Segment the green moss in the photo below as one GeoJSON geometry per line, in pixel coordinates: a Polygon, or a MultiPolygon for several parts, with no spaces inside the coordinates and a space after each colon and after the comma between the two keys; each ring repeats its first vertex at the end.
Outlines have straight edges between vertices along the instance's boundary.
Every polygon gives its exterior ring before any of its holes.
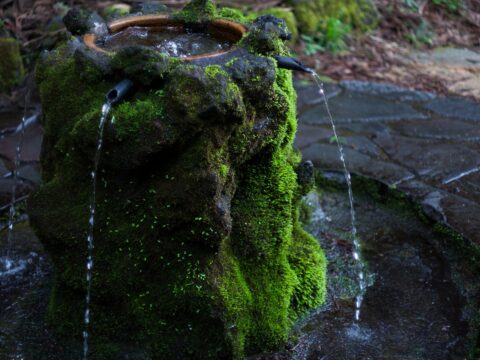
{"type": "Polygon", "coordinates": [[[133,103],[129,102],[125,102],[117,106],[112,113],[115,120],[115,124],[116,136],[121,140],[133,135],[138,143],[140,143],[144,140],[139,136],[142,130],[147,129],[147,131],[154,120],[161,120],[164,116],[164,112],[161,101],[163,99],[154,95],[153,98],[149,98],[144,100],[137,100],[133,103]]]}
{"type": "Polygon", "coordinates": [[[227,337],[231,343],[233,359],[243,359],[245,355],[245,349],[246,337],[249,336],[252,323],[251,312],[254,305],[252,293],[242,273],[239,261],[232,252],[231,246],[228,240],[224,240],[220,248],[218,265],[216,277],[219,278],[218,290],[222,305],[225,310],[224,318],[225,330],[227,337]]]}
{"type": "Polygon", "coordinates": [[[232,235],[234,252],[241,260],[241,269],[252,292],[255,306],[255,315],[252,319],[252,326],[247,343],[250,351],[257,351],[263,348],[274,348],[286,340],[290,326],[288,315],[293,288],[298,281],[287,260],[287,253],[291,242],[292,228],[292,204],[295,187],[295,174],[282,151],[278,151],[271,161],[267,159],[264,163],[252,164],[242,172],[241,190],[236,194],[232,208],[232,213],[235,225],[232,235]]]}
{"type": "Polygon", "coordinates": [[[226,73],[222,68],[221,66],[217,65],[210,65],[204,68],[206,69],[204,70],[206,75],[211,78],[214,79],[219,75],[226,75],[226,73]]]}
{"type": "Polygon", "coordinates": [[[248,21],[246,16],[243,13],[243,12],[237,9],[226,7],[222,7],[217,13],[217,18],[219,18],[234,21],[234,22],[245,23],[248,21]]]}
{"type": "Polygon", "coordinates": [[[165,77],[173,71],[175,67],[181,64],[180,59],[168,56],[155,50],[150,48],[149,47],[126,47],[116,52],[111,61],[112,69],[116,72],[131,80],[143,85],[150,86],[159,83],[165,79],[165,77]]]}
{"type": "MultiPolygon", "coordinates": [[[[81,71],[72,57],[69,57],[69,51],[67,47],[62,47],[52,52],[49,58],[38,63],[36,70],[36,76],[43,108],[43,122],[45,129],[44,144],[49,149],[42,154],[42,175],[45,181],[49,181],[60,168],[66,158],[70,160],[69,156],[75,148],[75,142],[68,136],[78,120],[88,114],[98,114],[98,119],[105,94],[109,86],[100,78],[92,79],[88,81],[82,78],[81,71]]],[[[90,138],[83,139],[90,144],[92,152],[95,146],[96,132],[90,134],[90,138]]],[[[86,163],[87,159],[83,159],[79,164],[86,163]]]]}
{"type": "Polygon", "coordinates": [[[300,32],[307,34],[314,34],[325,29],[326,21],[330,18],[335,18],[352,27],[361,31],[368,31],[376,27],[378,20],[378,14],[374,4],[369,0],[343,0],[339,1],[317,0],[312,1],[296,0],[290,0],[289,3],[293,6],[295,15],[298,21],[300,32]]]}
{"type": "Polygon", "coordinates": [[[0,92],[10,92],[14,86],[19,85],[24,76],[24,70],[19,44],[14,38],[4,38],[0,37],[0,92]]]}
{"type": "Polygon", "coordinates": [[[106,7],[105,7],[102,12],[103,17],[109,20],[128,15],[129,13],[129,8],[120,6],[111,5],[106,7]]]}
{"type": "MultiPolygon", "coordinates": [[[[274,86],[277,96],[271,105],[277,111],[282,108],[285,109],[286,115],[286,121],[280,125],[276,145],[288,148],[292,147],[297,129],[296,104],[296,93],[293,87],[292,72],[285,69],[277,69],[276,82],[274,86]]],[[[293,151],[289,154],[295,157],[296,153],[293,151]]],[[[298,162],[299,158],[297,158],[298,162]]]]}
{"type": "Polygon", "coordinates": [[[219,172],[220,176],[225,177],[223,178],[228,177],[227,176],[229,172],[229,166],[226,164],[221,164],[219,170],[219,172]]]}
{"type": "Polygon", "coordinates": [[[299,281],[293,292],[291,309],[294,317],[300,316],[310,310],[318,307],[324,303],[326,295],[326,271],[327,261],[323,253],[317,240],[302,229],[299,223],[296,223],[294,230],[294,240],[289,255],[289,261],[299,281]]]}
{"type": "Polygon", "coordinates": [[[187,4],[181,11],[174,14],[174,18],[180,19],[188,23],[199,23],[206,22],[216,17],[216,7],[211,0],[193,0],[187,4]]]}

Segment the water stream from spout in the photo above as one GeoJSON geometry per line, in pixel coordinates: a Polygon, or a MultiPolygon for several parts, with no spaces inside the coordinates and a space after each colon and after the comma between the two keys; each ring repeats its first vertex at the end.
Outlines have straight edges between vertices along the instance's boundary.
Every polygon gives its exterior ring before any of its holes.
{"type": "Polygon", "coordinates": [[[27,119],[27,111],[29,94],[27,94],[25,101],[23,117],[19,126],[19,135],[15,154],[14,165],[12,173],[12,180],[11,201],[9,211],[8,227],[7,244],[7,252],[5,260],[5,267],[6,271],[10,270],[14,263],[14,262],[11,256],[11,252],[13,247],[14,235],[14,229],[16,210],[16,205],[17,199],[16,195],[18,183],[19,173],[19,169],[21,161],[21,156],[22,152],[25,133],[25,127],[27,119]]]}
{"type": "Polygon", "coordinates": [[[319,94],[323,99],[328,117],[332,128],[334,140],[337,146],[343,168],[344,174],[348,189],[348,195],[350,208],[351,228],[351,233],[353,245],[352,255],[355,262],[356,273],[359,289],[355,299],[355,308],[354,321],[359,323],[362,304],[366,287],[366,281],[364,265],[361,256],[361,245],[357,235],[356,218],[352,186],[351,175],[348,169],[346,161],[345,152],[338,136],[335,123],[332,115],[330,109],[324,89],[323,84],[319,76],[316,72],[312,71],[310,72],[318,87],[319,94]]]}
{"type": "Polygon", "coordinates": [[[89,342],[88,344],[89,334],[89,327],[91,315],[90,312],[90,305],[92,281],[93,261],[94,237],[95,214],[96,208],[96,199],[97,177],[98,168],[103,144],[103,134],[106,121],[112,105],[108,99],[103,105],[101,111],[101,116],[98,128],[97,143],[96,151],[94,157],[93,169],[91,173],[92,188],[89,211],[89,227],[87,237],[87,250],[86,273],[86,290],[85,305],[84,320],[83,343],[83,360],[88,360],[89,342]]]}

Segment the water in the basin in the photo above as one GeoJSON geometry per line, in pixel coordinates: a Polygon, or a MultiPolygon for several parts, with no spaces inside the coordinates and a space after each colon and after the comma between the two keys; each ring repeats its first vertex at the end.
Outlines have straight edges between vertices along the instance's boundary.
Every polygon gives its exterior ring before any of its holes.
{"type": "Polygon", "coordinates": [[[232,45],[229,41],[217,39],[208,33],[188,32],[181,32],[176,28],[162,28],[161,31],[155,31],[145,27],[129,27],[129,28],[109,36],[100,41],[97,45],[108,51],[116,51],[122,48],[130,46],[147,46],[174,57],[185,57],[220,51],[229,49],[232,45]]]}
{"type": "Polygon", "coordinates": [[[89,326],[91,317],[90,310],[91,289],[92,281],[93,260],[94,238],[95,213],[96,209],[96,198],[97,176],[98,168],[103,142],[103,134],[106,121],[111,108],[111,103],[108,101],[103,104],[101,112],[101,116],[98,128],[98,132],[97,145],[94,160],[93,169],[91,173],[92,188],[89,212],[89,228],[87,238],[87,246],[86,277],[86,290],[84,319],[83,344],[83,359],[88,360],[88,350],[89,326]]]}
{"type": "Polygon", "coordinates": [[[356,216],[354,204],[354,200],[352,188],[351,175],[348,169],[346,161],[345,152],[337,133],[335,122],[331,113],[323,85],[318,74],[312,71],[311,73],[318,87],[319,94],[323,99],[333,133],[333,138],[337,146],[347,186],[350,209],[351,229],[351,234],[353,246],[352,255],[355,261],[357,273],[359,290],[355,300],[355,308],[354,319],[356,322],[360,321],[360,315],[364,294],[366,287],[366,282],[365,267],[361,257],[361,245],[357,233],[356,220],[356,216]]]}

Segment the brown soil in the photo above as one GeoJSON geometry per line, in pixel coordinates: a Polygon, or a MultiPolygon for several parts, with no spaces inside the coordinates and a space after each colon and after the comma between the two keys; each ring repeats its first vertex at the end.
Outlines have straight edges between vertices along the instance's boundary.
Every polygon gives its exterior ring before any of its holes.
{"type": "MultiPolygon", "coordinates": [[[[448,78],[435,76],[425,71],[425,67],[405,62],[403,56],[413,50],[426,50],[446,46],[466,48],[480,48],[480,20],[475,17],[480,17],[480,1],[471,1],[471,12],[455,14],[426,0],[421,3],[416,11],[408,9],[400,5],[401,1],[377,0],[376,2],[381,18],[378,29],[368,34],[350,36],[347,42],[348,50],[341,54],[319,53],[313,56],[300,56],[303,62],[312,67],[318,72],[331,78],[336,81],[348,79],[383,81],[421,90],[431,91],[447,95],[462,95],[449,89],[448,78]],[[431,44],[426,44],[412,41],[412,35],[422,23],[428,23],[431,34],[431,44]],[[473,12],[478,9],[478,13],[473,12]]],[[[295,49],[298,54],[304,54],[305,43],[298,43],[295,49]]]]}

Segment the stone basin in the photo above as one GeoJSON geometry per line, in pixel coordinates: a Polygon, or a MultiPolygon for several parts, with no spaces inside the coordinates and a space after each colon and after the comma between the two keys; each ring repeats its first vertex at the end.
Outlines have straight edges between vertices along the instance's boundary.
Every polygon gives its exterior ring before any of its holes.
{"type": "MultiPolygon", "coordinates": [[[[86,46],[96,51],[103,52],[114,52],[116,47],[112,48],[105,47],[105,40],[110,41],[113,37],[121,35],[133,29],[147,33],[150,41],[155,41],[155,35],[162,34],[172,34],[171,41],[174,41],[180,35],[199,35],[207,39],[210,39],[222,45],[218,50],[196,53],[189,55],[182,56],[182,60],[187,61],[198,59],[216,57],[236,49],[233,45],[239,41],[248,29],[242,24],[227,20],[221,19],[213,20],[205,24],[199,25],[189,24],[182,20],[175,19],[167,15],[145,15],[143,16],[134,16],[111,22],[108,26],[110,34],[102,37],[94,33],[90,33],[83,36],[83,40],[86,46]]],[[[144,46],[147,39],[140,39],[144,35],[138,37],[134,40],[144,46]]],[[[126,39],[123,37],[118,42],[124,43],[126,39]]],[[[134,41],[130,43],[134,46],[134,41]]]]}
{"type": "Polygon", "coordinates": [[[298,211],[300,197],[313,185],[311,176],[302,176],[301,156],[292,148],[297,122],[295,110],[296,96],[290,71],[278,67],[275,57],[289,55],[284,42],[290,37],[285,22],[269,15],[258,18],[246,29],[236,11],[216,10],[212,2],[195,0],[170,17],[161,15],[129,17],[106,25],[101,18],[78,11],[67,16],[66,27],[76,38],[44,55],[38,63],[36,74],[42,103],[42,120],[45,130],[41,159],[43,181],[40,187],[29,199],[28,212],[32,227],[53,262],[55,274],[48,310],[48,326],[61,342],[80,343],[85,328],[82,313],[85,305],[87,260],[87,236],[92,185],[91,176],[95,159],[98,163],[91,292],[88,352],[92,359],[115,358],[127,348],[139,348],[151,358],[240,359],[252,354],[281,347],[286,342],[294,320],[325,301],[325,257],[317,241],[299,226],[298,211]],[[222,51],[204,53],[197,57],[175,58],[147,46],[128,45],[110,53],[98,46],[97,38],[138,26],[146,28],[183,29],[229,40],[236,45],[222,51]],[[125,78],[135,83],[135,92],[113,107],[108,117],[101,155],[97,158],[99,121],[107,93],[125,78]],[[238,21],[227,18],[236,14],[238,21]]]}

